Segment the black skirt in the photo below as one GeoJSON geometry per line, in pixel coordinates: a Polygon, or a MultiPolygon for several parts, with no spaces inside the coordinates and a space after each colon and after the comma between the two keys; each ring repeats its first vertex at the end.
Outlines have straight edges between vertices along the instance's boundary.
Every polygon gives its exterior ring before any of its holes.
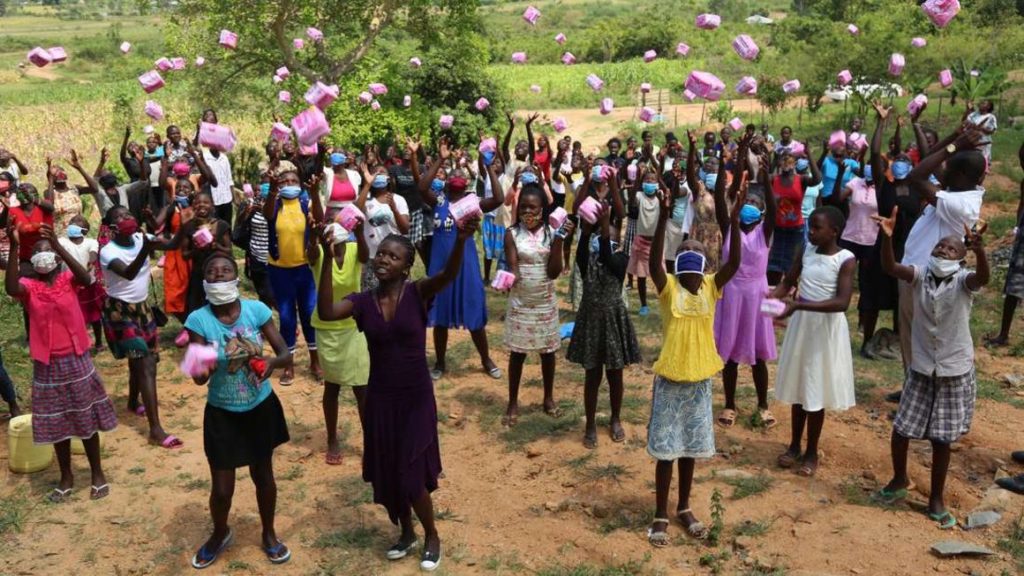
{"type": "Polygon", "coordinates": [[[251,410],[244,412],[233,412],[207,404],[204,413],[204,451],[212,469],[227,470],[249,465],[270,458],[275,448],[290,440],[282,406],[277,396],[272,392],[265,400],[251,410]]]}

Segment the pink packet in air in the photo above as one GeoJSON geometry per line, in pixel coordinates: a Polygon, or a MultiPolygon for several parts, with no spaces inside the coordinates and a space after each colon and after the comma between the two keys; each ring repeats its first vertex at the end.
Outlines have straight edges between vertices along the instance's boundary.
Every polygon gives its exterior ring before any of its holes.
{"type": "Polygon", "coordinates": [[[711,73],[697,70],[690,73],[685,83],[685,88],[689,90],[697,96],[710,101],[715,101],[720,98],[725,89],[725,85],[718,77],[711,73]]]}
{"type": "Polygon", "coordinates": [[[847,31],[852,35],[857,36],[855,35],[859,35],[860,31],[858,27],[854,24],[849,24],[847,27],[847,31]]]}
{"type": "Polygon", "coordinates": [[[646,82],[640,84],[640,92],[644,94],[650,93],[652,88],[651,84],[646,82]]]}
{"type": "Polygon", "coordinates": [[[279,101],[286,103],[291,102],[291,92],[282,90],[278,94],[279,101]]]}
{"type": "Polygon", "coordinates": [[[490,106],[490,102],[486,98],[482,97],[475,102],[475,108],[479,111],[484,111],[490,106]]]}
{"type": "Polygon", "coordinates": [[[146,93],[151,93],[161,88],[165,85],[164,81],[157,70],[151,70],[144,73],[138,77],[138,81],[146,93]]]}
{"type": "Polygon", "coordinates": [[[643,60],[645,63],[649,63],[653,61],[657,58],[657,52],[654,50],[647,50],[643,55],[643,60]]]}
{"type": "Polygon", "coordinates": [[[828,144],[830,149],[839,146],[846,146],[847,140],[847,136],[844,130],[837,130],[832,133],[829,138],[828,144]]]}
{"type": "Polygon", "coordinates": [[[843,70],[837,74],[837,80],[840,86],[846,86],[850,84],[852,80],[852,73],[848,70],[843,70]]]}
{"type": "Polygon", "coordinates": [[[202,227],[197,230],[192,236],[192,239],[195,245],[201,248],[210,245],[213,241],[213,236],[211,232],[208,228],[202,227]]]}
{"type": "Polygon", "coordinates": [[[189,377],[195,377],[215,368],[218,357],[217,349],[213,346],[192,343],[188,345],[186,352],[179,366],[182,372],[189,377]]]}
{"type": "Polygon", "coordinates": [[[800,90],[801,84],[798,79],[794,79],[786,82],[782,85],[783,92],[788,94],[800,90]]]}
{"type": "Polygon", "coordinates": [[[273,82],[276,84],[283,82],[283,78],[275,74],[272,78],[273,82]]]}
{"type": "Polygon", "coordinates": [[[469,219],[476,215],[483,215],[480,206],[479,197],[473,193],[469,193],[457,201],[449,205],[449,212],[456,225],[460,227],[469,219]]]}
{"type": "Polygon", "coordinates": [[[589,196],[581,202],[577,210],[578,214],[587,222],[592,225],[597,223],[602,211],[601,204],[591,196],[589,196]]]}
{"type": "Polygon", "coordinates": [[[604,85],[604,81],[599,77],[595,74],[589,74],[586,78],[587,83],[595,92],[603,89],[604,85]]]}
{"type": "Polygon", "coordinates": [[[252,186],[250,183],[246,182],[247,183],[244,183],[242,188],[243,192],[246,197],[251,197],[254,195],[254,191],[252,186]]]}
{"type": "Polygon", "coordinates": [[[496,138],[489,137],[482,140],[478,147],[478,151],[481,153],[496,152],[497,146],[496,138]]]}
{"type": "Polygon", "coordinates": [[[900,76],[902,73],[905,66],[905,59],[903,55],[898,53],[893,53],[890,58],[888,69],[889,74],[893,76],[900,76]]]}
{"type": "Polygon", "coordinates": [[[530,90],[533,93],[540,93],[542,90],[541,86],[537,85],[538,84],[535,84],[531,85],[530,90]]]}
{"type": "Polygon", "coordinates": [[[911,46],[915,48],[924,48],[927,44],[927,39],[920,37],[914,37],[911,42],[911,46]]]}
{"type": "Polygon", "coordinates": [[[603,98],[600,103],[600,113],[603,115],[607,115],[611,113],[614,107],[614,101],[610,98],[603,98]]]}
{"type": "Polygon", "coordinates": [[[364,91],[359,94],[358,99],[361,104],[365,105],[369,105],[373,100],[373,96],[369,91],[364,91]]]}
{"type": "Polygon", "coordinates": [[[145,102],[144,110],[145,114],[156,121],[162,120],[164,116],[164,112],[161,106],[153,100],[149,100],[145,102]]]}
{"type": "Polygon", "coordinates": [[[238,35],[230,30],[224,29],[220,31],[219,38],[219,44],[225,48],[230,49],[234,49],[237,47],[238,35]]]}
{"type": "Polygon", "coordinates": [[[302,50],[304,47],[304,40],[300,38],[297,38],[293,39],[293,49],[297,51],[302,50]]]}
{"type": "Polygon", "coordinates": [[[917,115],[920,110],[928,103],[928,99],[926,95],[922,94],[917,94],[909,103],[908,101],[907,110],[912,116],[917,115]]]}
{"type": "Polygon", "coordinates": [[[560,33],[555,36],[555,41],[559,44],[563,44],[565,43],[567,39],[564,33],[560,33]]]}
{"type": "Polygon", "coordinates": [[[735,117],[730,120],[728,124],[733,131],[737,132],[741,131],[744,127],[742,120],[739,117],[735,117]]]}
{"type": "Polygon", "coordinates": [[[203,122],[200,125],[199,140],[202,145],[225,152],[231,152],[236,144],[236,138],[232,129],[226,125],[203,122]]]}
{"type": "Polygon", "coordinates": [[[171,70],[173,66],[172,62],[167,57],[160,57],[153,65],[160,71],[165,72],[171,70]]]}
{"type": "Polygon", "coordinates": [[[403,98],[403,106],[407,108],[411,106],[412,102],[411,95],[405,95],[403,98]]]}
{"type": "Polygon", "coordinates": [[[205,58],[202,56],[197,56],[194,62],[195,67],[200,67],[204,66],[205,62],[205,58]]]}
{"type": "Polygon", "coordinates": [[[318,145],[315,141],[313,144],[307,145],[300,143],[299,150],[299,154],[302,156],[316,156],[318,153],[318,145]]]}
{"type": "Polygon", "coordinates": [[[321,137],[331,132],[331,130],[323,113],[318,107],[311,106],[294,117],[291,121],[291,125],[301,146],[311,147],[315,145],[321,137]]]}
{"type": "Polygon", "coordinates": [[[370,83],[368,86],[370,93],[376,96],[385,95],[388,93],[388,89],[386,85],[382,83],[370,83]]]}
{"type": "Polygon", "coordinates": [[[59,46],[55,46],[57,47],[52,47],[47,50],[51,58],[51,63],[58,63],[63,62],[67,60],[67,54],[65,48],[59,46]]]}
{"type": "Polygon", "coordinates": [[[550,213],[548,222],[552,229],[558,230],[562,227],[568,218],[568,214],[565,209],[561,207],[557,207],[550,213]]]}
{"type": "Polygon", "coordinates": [[[958,0],[926,0],[921,6],[922,10],[935,26],[939,28],[943,28],[956,16],[960,9],[960,4],[958,0]]]}
{"type": "Polygon", "coordinates": [[[324,110],[337,99],[339,93],[339,89],[337,85],[327,85],[322,82],[318,81],[307,90],[304,96],[305,101],[323,110],[324,110]]]}
{"type": "Polygon", "coordinates": [[[365,221],[365,216],[353,202],[349,204],[345,205],[336,218],[337,223],[341,225],[346,230],[351,232],[357,227],[359,222],[365,221]]]}
{"type": "Polygon", "coordinates": [[[514,63],[521,64],[526,62],[527,57],[525,52],[514,52],[511,57],[511,61],[514,63]]]}
{"type": "Polygon", "coordinates": [[[515,283],[516,277],[514,274],[504,270],[499,270],[492,282],[491,287],[499,291],[507,291],[511,289],[515,283]]]}
{"type": "Polygon", "coordinates": [[[686,57],[690,51],[690,46],[683,42],[678,42],[676,49],[676,54],[686,57]]]}
{"type": "Polygon", "coordinates": [[[692,102],[698,97],[695,93],[688,89],[684,89],[683,94],[684,97],[687,101],[692,102]]]}
{"type": "Polygon", "coordinates": [[[276,122],[272,125],[271,138],[276,141],[283,143],[289,141],[291,137],[292,131],[288,126],[280,122],[276,122]]]}
{"type": "Polygon", "coordinates": [[[416,57],[412,57],[409,61],[411,67],[413,68],[417,68],[421,67],[422,63],[420,58],[416,57]]]}
{"type": "Polygon", "coordinates": [[[643,107],[639,113],[639,118],[641,121],[649,123],[653,121],[657,114],[657,111],[652,108],[648,107],[643,107]]]}
{"type": "Polygon", "coordinates": [[[576,61],[576,57],[570,52],[565,52],[561,58],[562,63],[566,65],[573,65],[576,61]]]}
{"type": "Polygon", "coordinates": [[[527,7],[522,16],[525,21],[534,26],[541,15],[541,12],[535,7],[531,5],[527,7]]]}
{"type": "Polygon", "coordinates": [[[120,50],[123,54],[127,54],[131,49],[131,45],[132,46],[130,42],[126,41],[122,42],[120,46],[120,50]]]}
{"type": "Polygon", "coordinates": [[[560,117],[561,118],[556,118],[553,122],[553,126],[555,130],[559,133],[563,132],[568,128],[568,124],[565,119],[560,117]]]}
{"type": "Polygon", "coordinates": [[[283,66],[275,70],[275,75],[281,78],[282,80],[288,78],[290,75],[290,71],[287,67],[283,66]]]}
{"type": "Polygon", "coordinates": [[[951,70],[947,69],[941,70],[938,76],[940,83],[944,88],[948,88],[953,85],[954,81],[951,70]]]}
{"type": "Polygon", "coordinates": [[[781,316],[784,312],[786,308],[786,303],[778,299],[766,298],[761,301],[760,309],[761,313],[766,316],[775,317],[781,316]]]}
{"type": "Polygon", "coordinates": [[[806,148],[803,143],[793,140],[789,148],[790,152],[793,156],[799,156],[805,154],[806,148]]]}
{"type": "Polygon", "coordinates": [[[745,34],[740,34],[732,41],[732,46],[734,50],[742,59],[750,61],[756,59],[759,54],[759,48],[755,41],[750,36],[745,34]]]}
{"type": "Polygon", "coordinates": [[[756,79],[750,76],[745,76],[740,79],[735,88],[737,93],[747,95],[756,95],[758,86],[756,79]]]}
{"type": "Polygon", "coordinates": [[[696,26],[701,29],[712,30],[717,29],[721,23],[721,16],[714,14],[705,13],[697,16],[696,19],[696,26]]]}
{"type": "Polygon", "coordinates": [[[439,121],[439,126],[443,129],[450,129],[454,123],[454,119],[453,115],[449,115],[445,114],[440,116],[439,121]]]}
{"type": "Polygon", "coordinates": [[[381,105],[379,101],[375,99],[371,102],[370,106],[373,111],[378,111],[381,109],[381,105]]]}
{"type": "Polygon", "coordinates": [[[307,36],[314,42],[321,42],[324,37],[322,32],[318,29],[314,27],[308,27],[306,31],[307,36]]]}
{"type": "Polygon", "coordinates": [[[182,57],[176,57],[171,59],[172,69],[175,70],[184,70],[186,66],[185,59],[182,57]]]}

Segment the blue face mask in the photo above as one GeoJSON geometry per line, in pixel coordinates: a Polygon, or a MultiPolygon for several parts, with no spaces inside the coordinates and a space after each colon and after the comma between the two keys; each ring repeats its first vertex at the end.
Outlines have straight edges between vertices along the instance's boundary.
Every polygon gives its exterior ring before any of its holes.
{"type": "Polygon", "coordinates": [[[260,196],[265,198],[269,195],[270,187],[270,182],[265,182],[260,184],[259,188],[260,196]]]}
{"type": "Polygon", "coordinates": [[[379,190],[387,187],[388,183],[388,176],[381,174],[375,175],[371,184],[371,188],[379,190]]]}
{"type": "Polygon", "coordinates": [[[144,154],[145,157],[151,159],[159,159],[164,157],[164,149],[162,146],[158,146],[153,152],[146,151],[144,154]]]}
{"type": "Polygon", "coordinates": [[[77,225],[69,224],[66,230],[68,238],[76,239],[84,237],[84,229],[77,225]]]}
{"type": "Polygon", "coordinates": [[[489,152],[483,152],[482,155],[485,166],[489,166],[493,163],[495,156],[495,152],[487,151],[489,152]]]}
{"type": "Polygon", "coordinates": [[[536,184],[538,181],[537,175],[532,172],[523,172],[520,177],[520,184],[525,185],[536,184]]]}
{"type": "Polygon", "coordinates": [[[187,196],[176,196],[175,201],[178,206],[182,208],[189,206],[189,200],[187,196]]]}
{"type": "Polygon", "coordinates": [[[290,185],[292,186],[284,186],[279,189],[279,193],[282,198],[289,199],[294,199],[299,197],[302,191],[300,186],[290,185]]]}
{"type": "Polygon", "coordinates": [[[445,181],[441,179],[436,178],[431,181],[431,190],[436,193],[443,191],[445,187],[445,181]]]}
{"type": "Polygon", "coordinates": [[[866,166],[865,165],[863,179],[867,182],[873,182],[873,172],[872,167],[870,164],[866,166]]]}
{"type": "Polygon", "coordinates": [[[798,172],[802,172],[806,171],[809,167],[809,162],[806,158],[801,158],[796,161],[796,169],[798,172]]]}
{"type": "Polygon", "coordinates": [[[332,166],[337,166],[345,164],[347,161],[347,156],[343,153],[335,152],[330,155],[330,162],[332,166]]]}
{"type": "Polygon", "coordinates": [[[717,174],[707,174],[704,178],[704,182],[706,187],[709,191],[714,189],[716,185],[718,176],[717,174]]]}
{"type": "Polygon", "coordinates": [[[751,204],[746,204],[741,208],[739,216],[741,224],[746,225],[754,224],[760,220],[762,216],[762,210],[751,204]]]}
{"type": "Polygon", "coordinates": [[[644,182],[642,185],[642,189],[643,193],[647,196],[653,196],[657,193],[658,189],[658,184],[651,182],[644,182]]]}
{"type": "Polygon", "coordinates": [[[677,254],[675,261],[675,275],[678,276],[686,274],[698,274],[703,275],[706,264],[706,258],[701,254],[692,250],[688,250],[677,254]]]}
{"type": "Polygon", "coordinates": [[[904,180],[908,176],[912,169],[912,165],[908,162],[904,161],[895,161],[891,167],[893,175],[896,180],[904,180]]]}

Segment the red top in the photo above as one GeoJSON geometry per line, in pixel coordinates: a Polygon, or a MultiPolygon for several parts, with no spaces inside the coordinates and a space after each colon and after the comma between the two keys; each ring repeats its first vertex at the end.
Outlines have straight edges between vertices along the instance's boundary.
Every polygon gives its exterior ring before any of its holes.
{"type": "Polygon", "coordinates": [[[550,148],[547,148],[543,150],[537,149],[534,155],[534,162],[542,171],[544,181],[550,181],[551,173],[551,160],[552,160],[550,148]]]}
{"type": "Polygon", "coordinates": [[[357,196],[354,188],[350,181],[346,180],[342,181],[335,177],[329,201],[334,202],[354,202],[357,196]]]}
{"type": "Polygon", "coordinates": [[[33,278],[20,278],[19,282],[25,292],[21,300],[27,311],[29,319],[29,343],[30,354],[33,360],[46,364],[54,357],[73,354],[80,356],[89,349],[90,341],[76,293],[77,284],[72,273],[66,270],[58,273],[52,285],[33,278]]]}
{"type": "Polygon", "coordinates": [[[802,212],[802,207],[804,192],[801,179],[798,175],[794,175],[790,186],[784,186],[780,175],[775,175],[773,183],[773,191],[777,202],[776,227],[790,229],[804,226],[804,220],[802,212]]]}
{"type": "Polygon", "coordinates": [[[54,221],[53,214],[45,212],[37,205],[33,205],[32,212],[27,215],[21,206],[10,208],[9,216],[19,232],[19,261],[26,262],[30,260],[35,243],[41,239],[40,228],[41,224],[47,224],[53,227],[54,221]]]}

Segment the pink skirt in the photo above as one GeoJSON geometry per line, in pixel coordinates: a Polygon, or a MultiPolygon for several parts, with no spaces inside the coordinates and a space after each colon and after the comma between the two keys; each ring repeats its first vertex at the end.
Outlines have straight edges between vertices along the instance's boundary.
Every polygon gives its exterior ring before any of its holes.
{"type": "Polygon", "coordinates": [[[638,235],[634,238],[627,267],[627,273],[638,278],[645,278],[649,276],[649,260],[652,241],[638,235]]]}
{"type": "Polygon", "coordinates": [[[720,356],[725,362],[734,362],[738,364],[752,365],[759,361],[771,361],[777,358],[776,340],[771,318],[760,313],[760,306],[768,287],[766,278],[762,277],[754,281],[735,278],[724,287],[722,297],[717,304],[714,328],[716,345],[720,356]]]}

